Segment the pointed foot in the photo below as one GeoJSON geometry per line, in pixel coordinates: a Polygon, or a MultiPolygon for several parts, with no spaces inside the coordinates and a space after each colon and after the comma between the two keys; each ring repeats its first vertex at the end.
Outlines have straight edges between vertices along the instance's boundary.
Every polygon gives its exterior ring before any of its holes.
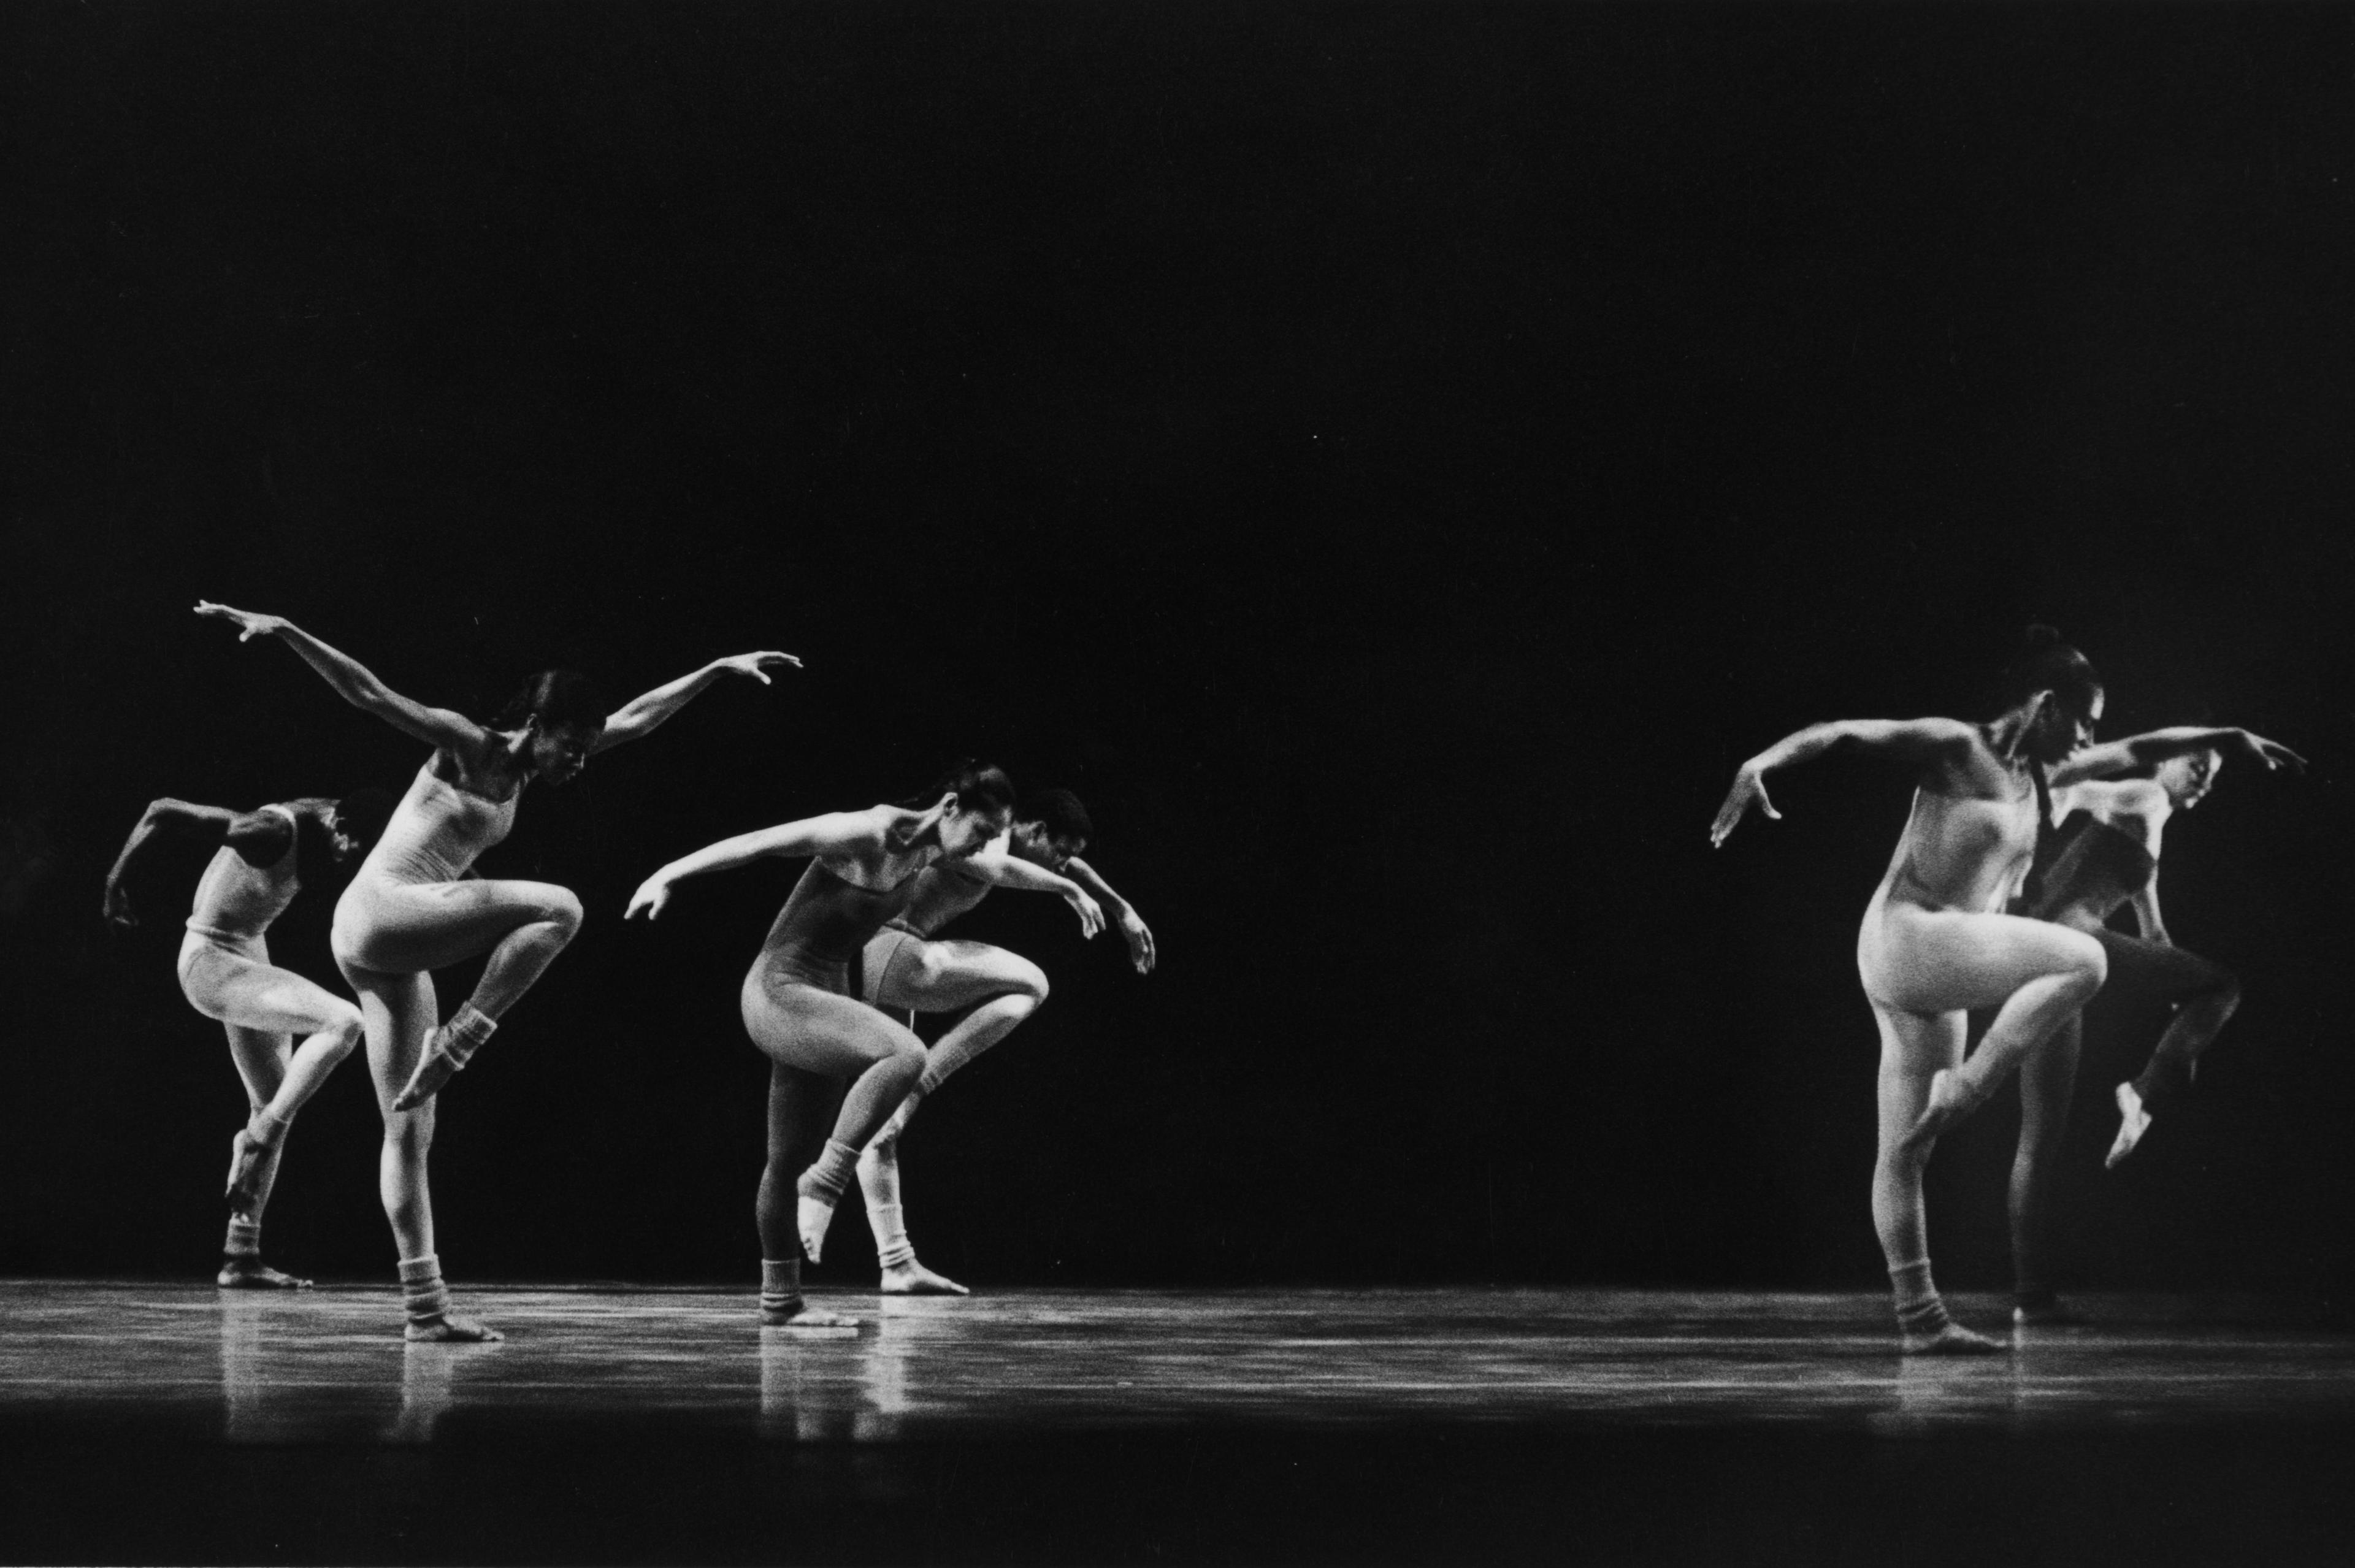
{"type": "Polygon", "coordinates": [[[803,1194],[797,1196],[797,1228],[804,1250],[809,1261],[814,1264],[820,1261],[824,1241],[835,1211],[835,1203],[827,1199],[803,1194]]]}
{"type": "Polygon", "coordinates": [[[2132,1083],[2123,1083],[2117,1085],[2115,1095],[2121,1115],[2121,1125],[2105,1161],[2105,1168],[2114,1168],[2132,1154],[2150,1126],[2152,1118],[2145,1108],[2143,1100],[2132,1083]]]}

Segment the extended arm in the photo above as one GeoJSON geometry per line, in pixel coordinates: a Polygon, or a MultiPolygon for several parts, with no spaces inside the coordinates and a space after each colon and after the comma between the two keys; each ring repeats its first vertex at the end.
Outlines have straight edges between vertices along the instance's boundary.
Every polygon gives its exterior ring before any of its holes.
{"type": "Polygon", "coordinates": [[[2057,787],[2088,779],[2102,778],[2187,753],[2211,750],[2243,756],[2262,763],[2269,771],[2286,765],[2302,773],[2306,760],[2287,748],[2241,728],[2179,726],[2152,731],[2115,741],[2084,747],[2048,772],[2048,784],[2057,787]]]}
{"type": "Polygon", "coordinates": [[[762,858],[803,858],[880,849],[882,834],[868,813],[837,813],[762,829],[719,841],[665,865],[642,883],[630,901],[623,918],[634,917],[643,911],[648,919],[655,918],[666,905],[673,885],[686,878],[732,869],[762,858]]]}
{"type": "Polygon", "coordinates": [[[167,831],[217,847],[226,842],[251,865],[269,866],[284,854],[293,831],[291,824],[278,812],[242,813],[165,797],[151,803],[131,833],[107,876],[101,907],[108,921],[127,928],[138,924],[123,881],[130,867],[158,832],[167,831]]]}
{"type": "Polygon", "coordinates": [[[418,740],[473,760],[485,741],[483,729],[454,711],[429,707],[393,691],[359,662],[310,635],[283,618],[244,612],[216,603],[199,603],[196,612],[229,620],[240,625],[240,643],[258,635],[273,635],[294,650],[346,700],[418,740]]]}
{"type": "Polygon", "coordinates": [[[759,652],[719,659],[635,699],[606,718],[605,728],[591,750],[597,752],[649,733],[723,676],[731,673],[748,676],[770,685],[769,669],[788,665],[799,667],[801,661],[790,655],[775,652],[759,652]]]}
{"type": "Polygon", "coordinates": [[[956,867],[954,871],[996,886],[1056,894],[1069,902],[1082,923],[1083,938],[1091,938],[1103,927],[1103,913],[1095,901],[1073,880],[1024,859],[1007,852],[1002,837],[956,867]]]}
{"type": "Polygon", "coordinates": [[[1125,938],[1137,973],[1149,974],[1158,959],[1153,935],[1134,907],[1119,894],[1084,861],[1074,855],[1065,862],[1068,874],[1103,904],[1125,938]]]}
{"type": "Polygon", "coordinates": [[[1945,718],[1906,720],[1853,720],[1814,725],[1787,736],[1743,763],[1711,827],[1711,845],[1722,845],[1754,801],[1768,818],[1781,819],[1764,789],[1764,773],[1838,749],[1863,751],[1922,763],[1963,755],[1977,738],[1970,725],[1945,718]]]}

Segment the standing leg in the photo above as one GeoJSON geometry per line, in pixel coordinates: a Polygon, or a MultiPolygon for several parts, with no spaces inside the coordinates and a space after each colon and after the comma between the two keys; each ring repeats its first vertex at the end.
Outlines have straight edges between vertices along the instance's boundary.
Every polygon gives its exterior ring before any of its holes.
{"type": "Polygon", "coordinates": [[[370,1069],[385,1130],[379,1163],[379,1196],[397,1241],[408,1318],[404,1336],[410,1340],[477,1341],[502,1338],[494,1328],[452,1313],[438,1264],[427,1167],[436,1111],[431,1103],[410,1112],[395,1109],[396,1092],[413,1072],[435,1018],[436,999],[430,974],[392,975],[364,968],[345,961],[345,974],[360,997],[370,1069]]]}
{"type": "Polygon", "coordinates": [[[797,1231],[796,1176],[808,1165],[823,1142],[826,1113],[834,1086],[821,1075],[773,1061],[769,1100],[767,1157],[756,1198],[756,1222],[762,1250],[762,1322],[768,1326],[790,1325],[803,1328],[836,1328],[855,1325],[855,1320],[807,1309],[800,1290],[801,1242],[797,1231]]]}
{"type": "Polygon", "coordinates": [[[2051,1188],[2072,1101],[2082,1043],[2082,1017],[2073,1015],[2056,1031],[2045,1049],[2030,1053],[2020,1068],[2022,1122],[2010,1179],[2009,1217],[2015,1275],[2015,1322],[2053,1324],[2077,1321],[2056,1299],[2048,1267],[2051,1188]]]}
{"type": "Polygon", "coordinates": [[[217,1285],[223,1288],[309,1288],[312,1282],[288,1275],[261,1263],[261,1239],[263,1212],[277,1172],[285,1127],[267,1114],[283,1082],[292,1050],[290,1035],[227,1023],[224,1027],[232,1058],[249,1093],[249,1122],[233,1136],[232,1163],[226,1190],[231,1210],[217,1285]]]}
{"type": "Polygon", "coordinates": [[[917,951],[911,957],[900,953],[879,986],[878,1005],[933,1012],[974,1008],[926,1051],[923,1072],[887,1125],[860,1156],[858,1175],[878,1250],[884,1294],[969,1294],[965,1287],[920,1264],[905,1230],[898,1157],[898,1140],[925,1095],[938,1089],[948,1077],[1006,1037],[1044,1002],[1050,990],[1046,976],[1033,962],[992,945],[968,942],[905,944],[917,951]]]}
{"type": "Polygon", "coordinates": [[[1881,1058],[1878,1083],[1878,1148],[1871,1194],[1873,1219],[1891,1278],[1903,1349],[1910,1354],[1968,1354],[1998,1351],[2001,1343],[1952,1323],[1931,1279],[1922,1179],[1934,1142],[1907,1137],[1929,1102],[1934,1078],[1959,1064],[1963,1055],[1966,1019],[1964,1013],[1915,1014],[1874,1003],[1881,1038],[1881,1058]]]}

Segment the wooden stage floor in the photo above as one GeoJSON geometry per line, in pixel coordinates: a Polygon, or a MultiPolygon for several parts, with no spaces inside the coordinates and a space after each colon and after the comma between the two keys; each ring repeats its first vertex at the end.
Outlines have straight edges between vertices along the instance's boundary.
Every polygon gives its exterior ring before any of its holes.
{"type": "MultiPolygon", "coordinates": [[[[816,1338],[757,1327],[751,1291],[460,1289],[461,1303],[509,1334],[493,1347],[404,1346],[389,1288],[266,1295],[95,1282],[0,1282],[0,1556],[10,1562],[1343,1562],[1603,1561],[2318,1562],[2355,1556],[2355,1338],[2291,1305],[2238,1298],[2082,1297],[2094,1326],[2021,1333],[2013,1354],[1969,1362],[1901,1360],[1879,1296],[1539,1290],[1000,1291],[956,1301],[817,1292],[815,1304],[867,1319],[856,1337],[816,1338]]],[[[1960,1296],[1966,1321],[1998,1321],[1993,1299],[1960,1296]]]]}

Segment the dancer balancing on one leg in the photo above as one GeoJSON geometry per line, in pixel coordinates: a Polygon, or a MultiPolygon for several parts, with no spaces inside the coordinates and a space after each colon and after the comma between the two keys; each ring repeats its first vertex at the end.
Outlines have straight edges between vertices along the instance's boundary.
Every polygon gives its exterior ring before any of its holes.
{"type": "Polygon", "coordinates": [[[741,987],[741,1007],[749,1035],[772,1061],[767,1159],[755,1207],[763,1255],[761,1306],[763,1323],[837,1326],[851,1320],[807,1311],[800,1293],[800,1253],[818,1261],[832,1213],[863,1149],[894,1112],[924,1068],[924,1049],[913,1033],[859,999],[849,973],[870,936],[908,906],[927,867],[970,859],[1007,830],[1015,800],[1011,783],[995,767],[966,763],[954,770],[919,808],[883,805],[805,819],[725,839],[661,868],[635,891],[625,914],[658,917],[679,880],[769,858],[810,859],[741,987]],[[823,1130],[835,1083],[846,1085],[828,1138],[823,1130]]]}
{"type": "Polygon", "coordinates": [[[200,603],[198,611],[240,625],[240,640],[273,635],[306,661],[346,700],[433,748],[337,906],[331,944],[339,966],[360,997],[369,1061],[385,1124],[379,1191],[398,1243],[411,1340],[496,1339],[496,1331],[451,1313],[439,1270],[427,1174],[436,1091],[467,1061],[576,933],[583,912],[570,891],[546,882],[475,879],[473,861],[507,836],[523,789],[537,777],[561,784],[578,774],[589,755],[645,735],[724,675],[739,674],[769,683],[769,668],[799,661],[778,652],[751,653],[716,661],[606,714],[585,677],[567,670],[536,675],[489,726],[397,694],[360,664],[281,618],[200,603]],[[486,953],[489,958],[472,997],[439,1027],[432,971],[486,953]]]}
{"type": "Polygon", "coordinates": [[[124,882],[128,871],[160,835],[219,846],[199,881],[176,965],[183,991],[197,1012],[224,1024],[232,1060],[249,1094],[250,1120],[235,1136],[227,1194],[231,1211],[218,1285],[224,1288],[306,1288],[310,1284],[269,1267],[261,1261],[261,1226],[288,1131],[296,1114],[362,1038],[362,1018],[355,1004],[271,962],[265,933],[297,895],[306,871],[314,880],[365,851],[381,832],[395,798],[388,791],[366,788],[338,801],[304,796],[244,813],[163,797],[149,804],[106,878],[103,908],[107,920],[126,930],[139,923],[124,882]]]}
{"type": "MultiPolygon", "coordinates": [[[[2174,1015],[2140,1075],[2115,1089],[2122,1120],[2105,1163],[2113,1168],[2132,1153],[2151,1124],[2153,1104],[2163,1106],[2190,1081],[2199,1060],[2240,1004],[2240,986],[2232,971],[2171,944],[2159,911],[2156,878],[2164,827],[2174,811],[2192,809],[2209,792],[2228,748],[2272,768],[2304,765],[2296,754],[2241,730],[2181,729],[2078,752],[2055,776],[2063,781],[2052,791],[2051,821],[2063,826],[2063,840],[2022,912],[2089,934],[2104,947],[2109,970],[2105,992],[2145,996],[2172,1005],[2174,1015]],[[2139,938],[2108,928],[2110,918],[2130,904],[2138,922],[2139,938]],[[2094,774],[2147,769],[2151,776],[2106,779],[2094,774]]],[[[2047,1192],[2073,1093],[2083,1019],[2073,1016],[2057,1034],[2048,1061],[2022,1075],[2022,1129],[2011,1182],[2011,1222],[2017,1279],[2016,1321],[2030,1323],[2069,1320],[2053,1296],[2045,1263],[2047,1192]]]]}
{"type": "Polygon", "coordinates": [[[1872,1212],[1892,1280],[1904,1349],[1926,1354],[1995,1351],[2000,1343],[1952,1324],[1931,1280],[1921,1176],[1938,1133],[1970,1112],[2098,989],[2107,970],[2101,945],[2083,933],[1998,912],[2026,874],[2035,841],[2044,775],[2088,741],[2104,697],[2091,663],[2046,628],[2034,628],[2027,654],[2010,674],[2011,706],[1982,725],[1945,719],[1837,721],[1800,731],[1743,763],[1712,826],[1712,843],[1721,844],[1753,804],[1776,817],[1763,784],[1767,773],[1837,748],[1889,756],[1916,770],[1914,803],[1889,869],[1868,905],[1859,939],[1858,965],[1881,1038],[1872,1212]],[[1972,1008],[2000,1009],[1977,1054],[1963,1062],[1966,1017],[1972,1008]]]}
{"type": "Polygon", "coordinates": [[[973,1009],[928,1050],[922,1076],[858,1162],[858,1175],[881,1268],[881,1289],[887,1294],[968,1294],[964,1287],[919,1263],[905,1227],[897,1150],[899,1140],[921,1103],[955,1072],[1006,1037],[1045,1001],[1050,989],[1044,973],[1028,959],[987,944],[932,938],[940,928],[975,907],[996,885],[1055,893],[1071,904],[1088,938],[1101,927],[1106,909],[1125,935],[1136,972],[1149,974],[1156,959],[1152,934],[1137,912],[1079,857],[1093,834],[1090,818],[1078,799],[1068,791],[1050,790],[1027,798],[1009,834],[969,859],[922,872],[909,907],[868,942],[862,965],[865,999],[882,1009],[934,1012],[973,1009]]]}

